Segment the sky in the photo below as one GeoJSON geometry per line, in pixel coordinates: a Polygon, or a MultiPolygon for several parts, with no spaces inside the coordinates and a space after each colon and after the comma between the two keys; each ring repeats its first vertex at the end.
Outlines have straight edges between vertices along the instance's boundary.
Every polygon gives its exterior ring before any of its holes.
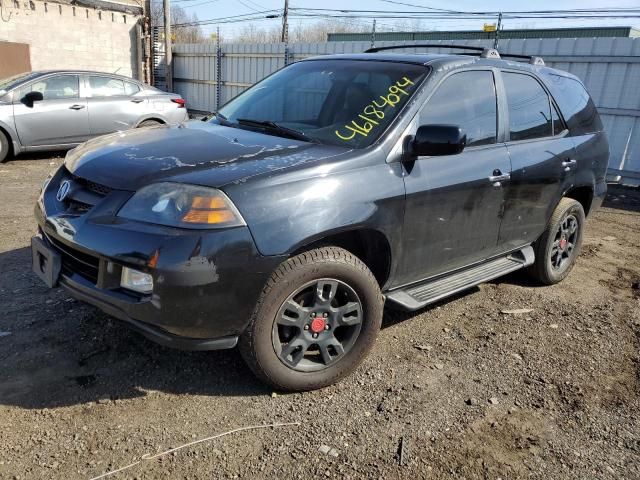
{"type": "MultiPolygon", "coordinates": [[[[640,0],[540,0],[534,1],[492,0],[479,1],[475,0],[397,0],[406,3],[428,7],[468,11],[561,10],[581,8],[601,8],[630,7],[640,8],[640,0]]],[[[284,0],[172,0],[173,3],[180,6],[190,13],[196,13],[200,20],[248,14],[254,14],[259,11],[283,8],[284,0]]],[[[627,26],[640,26],[640,18],[628,19],[569,20],[563,19],[512,19],[504,21],[503,27],[507,29],[520,28],[539,28],[622,25],[627,26]]],[[[290,7],[367,10],[404,11],[421,10],[418,8],[388,3],[380,0],[290,0],[290,7]]],[[[480,30],[485,22],[492,23],[495,19],[478,19],[468,20],[422,20],[420,29],[429,30],[480,30]]],[[[222,36],[228,38],[238,34],[244,23],[220,25],[222,36]]],[[[281,25],[281,18],[252,21],[257,27],[265,28],[281,25]]],[[[378,19],[378,30],[395,30],[394,20],[378,19]]],[[[292,19],[289,25],[312,23],[316,19],[292,19]]],[[[216,25],[207,25],[202,27],[206,34],[216,31],[216,25]]],[[[373,17],[363,17],[357,21],[362,24],[372,24],[373,17]]]]}

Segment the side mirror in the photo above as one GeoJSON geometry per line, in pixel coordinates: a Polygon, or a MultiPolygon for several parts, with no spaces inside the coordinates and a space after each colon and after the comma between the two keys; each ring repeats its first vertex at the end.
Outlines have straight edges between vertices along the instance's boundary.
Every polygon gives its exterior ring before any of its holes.
{"type": "Polygon", "coordinates": [[[417,131],[415,136],[408,143],[408,152],[411,157],[424,156],[434,156],[453,155],[461,153],[465,148],[467,140],[466,134],[462,128],[456,125],[441,125],[434,124],[420,126],[417,131]]]}
{"type": "Polygon", "coordinates": [[[43,94],[41,92],[33,91],[28,93],[21,99],[22,103],[23,103],[29,107],[33,107],[33,105],[36,101],[40,101],[44,100],[43,94]]]}

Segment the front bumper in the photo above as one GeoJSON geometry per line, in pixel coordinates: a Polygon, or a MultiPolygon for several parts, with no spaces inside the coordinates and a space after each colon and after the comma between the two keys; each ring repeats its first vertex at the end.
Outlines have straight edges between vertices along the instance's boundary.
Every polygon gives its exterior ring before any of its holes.
{"type": "Polygon", "coordinates": [[[270,274],[283,259],[279,257],[265,257],[259,254],[247,227],[207,231],[185,230],[133,222],[114,216],[119,208],[130,196],[130,192],[110,191],[88,211],[69,210],[64,203],[56,201],[55,194],[62,180],[72,177],[62,168],[46,187],[34,211],[40,232],[47,245],[60,254],[62,261],[59,284],[77,299],[96,306],[108,314],[125,321],[146,336],[159,343],[177,348],[201,350],[231,348],[236,345],[238,336],[246,327],[262,289],[270,274]],[[151,274],[154,282],[153,292],[148,296],[120,288],[121,269],[125,266],[151,274]]]}

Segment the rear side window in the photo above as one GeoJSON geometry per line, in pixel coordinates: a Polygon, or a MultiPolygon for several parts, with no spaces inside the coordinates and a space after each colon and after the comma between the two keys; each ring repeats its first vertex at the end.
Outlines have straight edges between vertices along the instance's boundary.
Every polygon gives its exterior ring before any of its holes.
{"type": "Polygon", "coordinates": [[[468,71],[455,74],[444,80],[427,103],[420,114],[420,125],[437,124],[447,124],[456,125],[464,129],[467,136],[467,146],[475,146],[496,143],[497,133],[497,118],[496,93],[493,75],[490,71],[468,71]]]}
{"type": "Polygon", "coordinates": [[[603,126],[593,101],[581,83],[573,78],[550,74],[545,77],[549,80],[549,87],[572,133],[576,135],[597,132],[603,130],[603,126]]]}
{"type": "Polygon", "coordinates": [[[503,72],[503,79],[506,92],[509,115],[510,140],[515,141],[532,139],[552,136],[553,130],[551,106],[549,97],[538,81],[529,75],[503,72]]]}
{"type": "Polygon", "coordinates": [[[122,80],[106,77],[89,76],[89,81],[90,97],[105,97],[125,95],[124,83],[122,80]]]}

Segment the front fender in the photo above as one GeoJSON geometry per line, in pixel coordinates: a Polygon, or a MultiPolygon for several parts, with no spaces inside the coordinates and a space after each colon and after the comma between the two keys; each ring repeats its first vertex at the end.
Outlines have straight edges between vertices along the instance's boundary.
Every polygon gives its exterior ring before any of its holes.
{"type": "Polygon", "coordinates": [[[405,191],[401,164],[386,164],[382,158],[375,164],[356,168],[338,169],[330,173],[322,173],[327,165],[322,165],[297,173],[286,172],[266,178],[226,186],[224,190],[234,202],[245,219],[255,240],[259,252],[264,255],[278,255],[289,254],[304,246],[329,235],[350,230],[365,228],[379,231],[387,237],[393,254],[399,246],[403,221],[405,191]]]}

